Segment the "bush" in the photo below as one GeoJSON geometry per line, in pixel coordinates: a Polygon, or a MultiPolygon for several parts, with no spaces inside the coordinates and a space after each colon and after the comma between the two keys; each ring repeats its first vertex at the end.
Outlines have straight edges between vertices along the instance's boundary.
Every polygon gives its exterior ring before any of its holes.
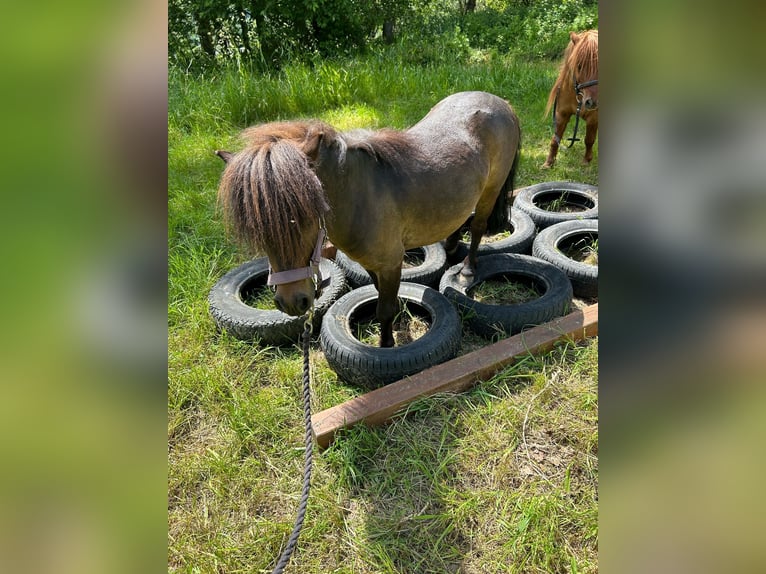
{"type": "Polygon", "coordinates": [[[598,23],[598,6],[591,0],[484,0],[474,12],[461,13],[460,3],[437,0],[296,0],[277,0],[270,2],[235,0],[168,0],[169,30],[168,45],[171,64],[181,69],[201,71],[234,62],[265,71],[278,70],[292,61],[316,62],[320,59],[352,56],[383,43],[379,36],[384,22],[395,23],[395,47],[404,63],[426,65],[464,59],[477,50],[493,53],[512,53],[528,58],[557,58],[567,44],[569,31],[596,27],[598,23]]]}
{"type": "Polygon", "coordinates": [[[598,27],[598,5],[584,0],[537,0],[526,2],[488,2],[484,8],[465,15],[461,27],[473,48],[494,49],[501,53],[512,52],[528,58],[556,58],[561,55],[568,42],[569,31],[578,31],[598,27]]]}

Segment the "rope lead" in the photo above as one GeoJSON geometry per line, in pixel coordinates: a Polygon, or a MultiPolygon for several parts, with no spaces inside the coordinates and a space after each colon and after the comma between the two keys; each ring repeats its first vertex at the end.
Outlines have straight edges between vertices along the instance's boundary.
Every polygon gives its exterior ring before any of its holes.
{"type": "Polygon", "coordinates": [[[294,527],[286,545],[272,574],[281,574],[289,562],[299,538],[305,515],[309,496],[313,455],[313,432],[311,420],[310,389],[310,374],[309,347],[312,330],[313,307],[304,323],[303,342],[303,401],[305,428],[305,454],[304,463],[303,486],[294,527]]]}

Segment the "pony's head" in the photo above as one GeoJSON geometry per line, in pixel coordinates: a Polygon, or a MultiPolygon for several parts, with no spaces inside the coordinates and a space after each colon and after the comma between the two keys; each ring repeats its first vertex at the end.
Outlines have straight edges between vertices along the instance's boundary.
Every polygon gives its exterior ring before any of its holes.
{"type": "Polygon", "coordinates": [[[215,153],[227,163],[218,190],[218,197],[228,227],[238,241],[254,251],[266,253],[271,268],[270,283],[275,285],[275,303],[281,311],[296,316],[304,314],[311,306],[318,291],[317,279],[312,262],[317,256],[324,216],[328,209],[321,183],[311,166],[310,157],[317,145],[310,124],[267,124],[243,132],[249,144],[239,153],[220,151],[215,153]]]}
{"type": "Polygon", "coordinates": [[[570,42],[565,53],[565,68],[571,70],[572,79],[578,100],[585,110],[597,109],[598,105],[598,30],[588,30],[578,34],[570,31],[570,42]]]}

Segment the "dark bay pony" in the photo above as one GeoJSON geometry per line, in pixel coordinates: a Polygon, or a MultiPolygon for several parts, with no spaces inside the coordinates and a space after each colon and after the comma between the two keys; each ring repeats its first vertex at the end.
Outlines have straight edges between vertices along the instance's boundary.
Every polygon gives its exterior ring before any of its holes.
{"type": "MultiPolygon", "coordinates": [[[[564,59],[558,76],[550,92],[545,112],[546,116],[553,108],[554,134],[551,141],[549,153],[543,167],[548,168],[554,165],[561,140],[572,115],[576,116],[576,127],[580,117],[585,120],[586,126],[584,164],[590,163],[593,155],[592,149],[597,136],[598,124],[598,30],[590,30],[580,33],[570,32],[570,41],[564,53],[564,59]]],[[[576,141],[573,134],[569,148],[576,141]]]]}
{"type": "Polygon", "coordinates": [[[295,316],[305,313],[313,303],[318,278],[315,267],[325,232],[334,245],[367,269],[379,294],[376,313],[381,326],[381,347],[393,347],[392,322],[398,310],[398,295],[404,251],[446,239],[447,253],[456,251],[461,226],[473,212],[471,249],[464,262],[463,274],[474,274],[477,248],[484,232],[508,229],[508,198],[520,149],[520,128],[517,116],[505,100],[485,92],[465,92],[452,95],[435,105],[421,121],[407,130],[353,131],[341,133],[321,121],[270,123],[248,128],[241,134],[247,145],[239,153],[215,152],[227,163],[217,192],[230,228],[238,239],[268,256],[272,270],[269,283],[276,286],[275,303],[282,311],[295,316]]]}

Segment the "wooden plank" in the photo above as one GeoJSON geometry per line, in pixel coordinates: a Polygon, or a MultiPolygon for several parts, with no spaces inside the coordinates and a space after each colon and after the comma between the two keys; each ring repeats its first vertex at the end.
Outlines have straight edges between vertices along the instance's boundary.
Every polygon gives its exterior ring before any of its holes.
{"type": "Polygon", "coordinates": [[[598,335],[598,303],[590,306],[456,358],[357,397],[313,415],[312,423],[317,444],[323,449],[330,444],[338,430],[363,422],[369,425],[380,425],[402,408],[416,399],[440,392],[460,392],[470,387],[479,380],[488,378],[520,357],[550,350],[557,341],[565,339],[577,340],[598,335]]]}

